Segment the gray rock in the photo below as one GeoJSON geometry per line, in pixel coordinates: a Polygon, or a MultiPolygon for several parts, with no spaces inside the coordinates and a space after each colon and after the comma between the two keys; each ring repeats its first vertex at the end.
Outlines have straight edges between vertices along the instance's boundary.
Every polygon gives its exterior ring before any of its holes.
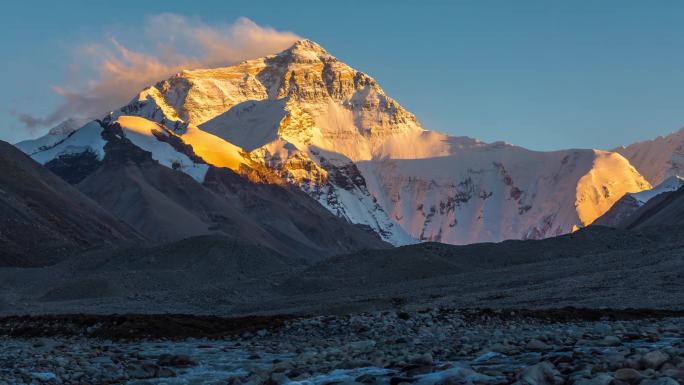
{"type": "Polygon", "coordinates": [[[410,362],[415,365],[432,365],[434,360],[432,355],[430,353],[426,353],[421,355],[413,357],[410,362]]]}
{"type": "MultiPolygon", "coordinates": [[[[171,369],[167,367],[160,367],[156,373],[156,377],[160,377],[164,378],[171,377],[176,377],[176,373],[171,369]]],[[[235,384],[238,385],[240,384],[235,384]]]]}
{"type": "Polygon", "coordinates": [[[157,361],[157,365],[162,366],[181,367],[189,367],[197,365],[189,356],[184,355],[180,355],[162,354],[157,361]]]}
{"type": "Polygon", "coordinates": [[[609,324],[605,323],[598,323],[594,328],[594,332],[601,335],[606,335],[612,333],[612,328],[609,324]]]}
{"type": "Polygon", "coordinates": [[[157,365],[149,364],[142,364],[144,365],[135,366],[129,369],[129,377],[137,379],[147,379],[155,377],[157,373],[159,368],[157,365]]]}
{"type": "Polygon", "coordinates": [[[363,341],[358,341],[350,343],[347,346],[352,350],[358,352],[370,352],[375,348],[376,344],[376,342],[372,340],[365,340],[363,341]]]}
{"type": "MultiPolygon", "coordinates": [[[[666,377],[670,377],[677,380],[681,383],[684,383],[684,371],[683,369],[671,368],[673,369],[661,370],[661,374],[666,377]]],[[[667,364],[663,365],[666,366],[667,364]]]]}
{"type": "Polygon", "coordinates": [[[605,346],[616,346],[620,345],[622,341],[619,337],[615,336],[606,336],[600,343],[600,345],[605,346]]]}
{"type": "Polygon", "coordinates": [[[642,380],[640,384],[641,385],[679,385],[679,383],[675,380],[669,377],[658,377],[660,378],[646,379],[642,380]]]}
{"type": "Polygon", "coordinates": [[[560,374],[556,369],[552,363],[545,361],[528,367],[524,369],[518,377],[518,384],[523,385],[552,385],[561,382],[560,378],[560,374]]]}
{"type": "Polygon", "coordinates": [[[648,368],[657,369],[669,359],[668,355],[661,351],[657,350],[653,351],[647,353],[642,356],[641,363],[643,367],[648,368]]]}
{"type": "Polygon", "coordinates": [[[515,346],[514,346],[507,344],[499,343],[495,343],[490,346],[489,350],[493,352],[509,355],[516,353],[519,349],[515,346]]]}
{"type": "Polygon", "coordinates": [[[575,381],[573,385],[609,385],[613,381],[613,377],[605,373],[601,373],[592,378],[581,378],[575,381]]]}
{"type": "Polygon", "coordinates": [[[272,383],[274,383],[278,385],[281,385],[286,383],[290,381],[288,377],[283,373],[282,372],[279,372],[271,374],[270,378],[272,383]]]}
{"type": "Polygon", "coordinates": [[[532,339],[526,344],[525,349],[533,351],[542,351],[551,350],[552,348],[551,346],[537,339],[532,339]]]}
{"type": "Polygon", "coordinates": [[[49,372],[33,372],[35,373],[31,373],[31,376],[37,380],[44,382],[58,382],[58,378],[55,373],[49,372]]]}
{"type": "Polygon", "coordinates": [[[619,380],[632,383],[637,382],[641,379],[642,376],[640,372],[634,369],[630,368],[623,368],[616,371],[614,377],[619,380]]]}
{"type": "Polygon", "coordinates": [[[355,379],[355,383],[356,382],[364,384],[373,384],[378,381],[377,380],[376,376],[369,374],[363,374],[355,379]]]}

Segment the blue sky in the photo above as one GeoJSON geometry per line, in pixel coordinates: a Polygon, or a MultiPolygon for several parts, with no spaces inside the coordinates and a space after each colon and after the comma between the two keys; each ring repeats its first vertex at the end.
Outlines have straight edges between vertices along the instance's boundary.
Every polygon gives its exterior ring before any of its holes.
{"type": "Polygon", "coordinates": [[[135,32],[149,17],[165,12],[201,19],[206,24],[232,23],[240,17],[315,40],[340,59],[376,78],[385,91],[418,117],[425,127],[457,135],[466,135],[488,141],[502,140],[537,150],[550,150],[575,147],[609,148],[670,133],[684,125],[684,2],[663,0],[658,2],[622,1],[359,1],[334,2],[314,1],[242,1],[131,1],[101,2],[71,1],[59,2],[27,0],[4,4],[0,19],[0,41],[5,53],[0,63],[0,119],[0,139],[14,141],[43,133],[45,129],[26,130],[16,119],[17,111],[45,117],[61,100],[50,88],[65,83],[74,47],[114,35],[135,43],[135,32]]]}

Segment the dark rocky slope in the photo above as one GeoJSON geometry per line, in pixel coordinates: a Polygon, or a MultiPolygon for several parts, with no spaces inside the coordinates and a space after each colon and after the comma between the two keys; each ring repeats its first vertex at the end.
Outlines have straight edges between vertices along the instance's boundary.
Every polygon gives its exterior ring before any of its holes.
{"type": "Polygon", "coordinates": [[[662,226],[671,226],[684,225],[684,188],[680,188],[679,190],[663,193],[650,200],[631,215],[619,223],[619,226],[628,229],[644,229],[649,227],[662,226]]]}
{"type": "Polygon", "coordinates": [[[144,239],[138,233],[101,208],[94,202],[10,144],[0,141],[0,266],[40,266],[56,262],[78,251],[120,242],[136,242],[144,239]]]}
{"type": "Polygon", "coordinates": [[[623,308],[627,307],[684,309],[684,227],[643,231],[590,227],[574,234],[538,241],[534,240],[460,246],[428,243],[387,250],[369,250],[327,258],[310,266],[310,261],[287,257],[268,248],[243,243],[222,235],[193,238],[163,246],[89,253],[46,269],[0,270],[0,313],[120,313],[273,314],[291,313],[322,314],[386,309],[401,306],[415,309],[425,307],[555,308],[567,306],[623,308]]]}

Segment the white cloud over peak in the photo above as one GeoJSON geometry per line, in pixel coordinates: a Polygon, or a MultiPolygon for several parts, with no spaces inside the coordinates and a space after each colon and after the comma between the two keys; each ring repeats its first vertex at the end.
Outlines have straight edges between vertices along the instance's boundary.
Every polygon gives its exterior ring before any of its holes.
{"type": "Polygon", "coordinates": [[[231,24],[209,25],[198,19],[170,13],[165,13],[148,18],[133,39],[123,40],[114,34],[99,41],[77,46],[64,84],[53,87],[53,91],[62,97],[63,101],[46,117],[37,117],[27,113],[15,112],[16,118],[29,129],[54,125],[68,118],[82,120],[100,116],[125,104],[139,91],[184,69],[228,66],[242,61],[275,53],[287,48],[300,38],[297,34],[259,25],[247,18],[241,18],[231,24]]]}

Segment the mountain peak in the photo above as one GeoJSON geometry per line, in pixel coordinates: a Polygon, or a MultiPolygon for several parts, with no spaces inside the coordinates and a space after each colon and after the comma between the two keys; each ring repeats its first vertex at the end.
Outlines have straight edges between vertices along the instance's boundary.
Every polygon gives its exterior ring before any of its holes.
{"type": "Polygon", "coordinates": [[[312,51],[322,53],[328,53],[322,46],[315,42],[309,39],[302,39],[295,42],[290,48],[290,50],[299,50],[312,51]]]}
{"type": "Polygon", "coordinates": [[[50,129],[48,133],[50,135],[67,135],[74,131],[83,125],[84,123],[77,120],[73,118],[69,118],[56,126],[50,129]]]}
{"type": "Polygon", "coordinates": [[[324,48],[317,43],[311,40],[307,39],[302,39],[297,41],[289,48],[279,54],[281,56],[291,56],[298,59],[315,60],[324,57],[328,58],[332,57],[324,48]]]}

